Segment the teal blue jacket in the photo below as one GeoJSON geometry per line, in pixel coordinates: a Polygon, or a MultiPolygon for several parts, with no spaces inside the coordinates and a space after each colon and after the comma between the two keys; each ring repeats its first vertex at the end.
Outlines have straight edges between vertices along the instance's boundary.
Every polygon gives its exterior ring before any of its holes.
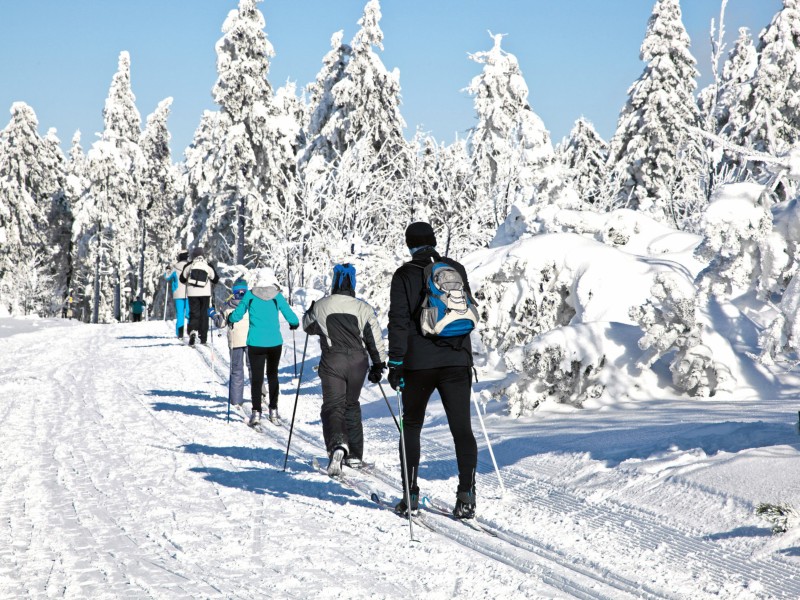
{"type": "Polygon", "coordinates": [[[299,326],[299,319],[292,310],[283,295],[271,286],[266,288],[256,288],[252,290],[248,290],[234,311],[227,318],[232,324],[240,321],[245,314],[249,312],[249,327],[247,339],[247,346],[264,347],[272,347],[282,345],[283,343],[278,316],[279,311],[290,325],[299,326]]]}

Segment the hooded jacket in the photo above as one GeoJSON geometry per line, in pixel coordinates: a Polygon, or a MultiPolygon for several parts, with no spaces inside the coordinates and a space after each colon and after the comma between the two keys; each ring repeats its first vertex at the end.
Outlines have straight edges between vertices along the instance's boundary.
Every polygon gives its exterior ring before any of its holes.
{"type": "Polygon", "coordinates": [[[228,317],[229,322],[236,323],[249,313],[249,325],[247,337],[247,345],[258,347],[272,347],[282,345],[283,339],[280,330],[278,314],[282,314],[290,325],[299,326],[299,320],[275,284],[264,287],[255,287],[246,293],[236,308],[228,317]]]}
{"type": "MultiPolygon", "coordinates": [[[[228,328],[227,337],[229,349],[240,348],[247,346],[247,339],[249,331],[249,314],[244,314],[240,321],[233,324],[233,326],[228,328]]],[[[241,299],[237,300],[233,294],[221,307],[220,312],[226,321],[229,315],[231,315],[242,301],[241,299]]]]}

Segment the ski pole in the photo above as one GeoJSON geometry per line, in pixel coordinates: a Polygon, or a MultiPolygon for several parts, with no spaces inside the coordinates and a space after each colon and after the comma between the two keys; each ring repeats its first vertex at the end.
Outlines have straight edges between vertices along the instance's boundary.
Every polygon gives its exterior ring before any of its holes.
{"type": "Polygon", "coordinates": [[[400,431],[400,427],[386,395],[386,394],[380,382],[378,382],[379,387],[387,406],[392,417],[395,423],[397,429],[400,431]]]}
{"type": "Polygon", "coordinates": [[[471,396],[477,412],[490,455],[493,464],[499,481],[502,492],[501,493],[504,497],[506,491],[493,451],[484,422],[481,415],[481,411],[476,399],[475,398],[474,393],[471,392],[471,396]]]}
{"type": "Polygon", "coordinates": [[[167,320],[166,315],[167,306],[167,302],[169,294],[169,282],[165,280],[165,299],[164,303],[163,320],[165,321],[167,320]]]}
{"type": "Polygon", "coordinates": [[[411,541],[415,541],[413,535],[413,521],[411,515],[412,510],[410,490],[409,474],[407,466],[407,462],[406,447],[403,424],[402,385],[397,388],[398,411],[400,419],[398,428],[400,435],[401,457],[404,485],[408,515],[410,537],[411,541]]]}
{"type": "Polygon", "coordinates": [[[216,385],[214,367],[215,357],[214,346],[213,337],[214,339],[213,330],[213,321],[210,325],[209,337],[211,338],[211,384],[213,392],[213,396],[216,401],[216,385]]]}
{"type": "Polygon", "coordinates": [[[293,432],[293,429],[301,384],[308,341],[309,336],[307,332],[302,355],[302,359],[295,400],[289,434],[283,470],[285,473],[288,460],[289,450],[293,432]]]}
{"type": "Polygon", "coordinates": [[[297,375],[297,368],[296,347],[296,342],[295,329],[292,329],[293,344],[294,352],[294,376],[296,379],[297,375]]]}

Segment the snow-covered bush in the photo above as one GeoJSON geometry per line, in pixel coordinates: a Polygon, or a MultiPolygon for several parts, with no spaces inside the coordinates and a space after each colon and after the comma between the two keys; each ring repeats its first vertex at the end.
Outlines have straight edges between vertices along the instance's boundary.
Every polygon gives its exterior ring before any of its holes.
{"type": "Polygon", "coordinates": [[[524,259],[514,258],[503,263],[500,269],[487,279],[475,294],[479,307],[481,323],[479,330],[483,343],[488,347],[496,350],[504,356],[508,367],[514,370],[523,370],[523,360],[518,351],[519,347],[525,346],[538,335],[559,326],[568,324],[576,312],[567,301],[569,294],[569,282],[562,279],[555,263],[549,262],[531,269],[524,259]]]}
{"type": "Polygon", "coordinates": [[[759,295],[763,298],[770,290],[770,282],[774,281],[787,265],[786,245],[781,236],[772,229],[772,214],[765,204],[763,186],[751,183],[741,183],[722,187],[717,190],[703,216],[700,227],[704,239],[695,251],[697,256],[708,262],[708,266],[698,275],[697,282],[700,288],[717,296],[727,297],[738,296],[757,284],[759,295]]]}
{"type": "Polygon", "coordinates": [[[759,346],[761,350],[760,361],[767,363],[771,363],[781,354],[793,353],[800,357],[800,319],[798,319],[800,308],[800,276],[795,275],[790,282],[778,306],[779,313],[759,335],[759,346]]]}
{"type": "Polygon", "coordinates": [[[782,504],[760,503],[755,510],[756,515],[763,517],[771,524],[773,534],[779,534],[786,533],[790,529],[800,526],[800,512],[788,504],[782,504]]]}
{"type": "Polygon", "coordinates": [[[714,361],[711,349],[702,343],[702,326],[697,317],[697,291],[686,278],[674,273],[666,272],[656,275],[651,291],[653,297],[640,306],[630,308],[630,315],[645,332],[638,344],[644,352],[635,365],[641,370],[648,368],[657,360],[674,351],[670,366],[674,385],[693,396],[708,397],[719,391],[730,391],[733,382],[729,369],[722,364],[714,361]]]}
{"type": "Polygon", "coordinates": [[[516,417],[530,414],[544,402],[549,399],[581,408],[585,400],[599,397],[604,390],[603,384],[599,382],[598,375],[605,363],[605,356],[598,356],[592,360],[582,356],[574,350],[570,350],[560,345],[542,340],[530,344],[525,348],[522,375],[512,384],[503,390],[503,395],[507,397],[509,414],[516,417]]]}

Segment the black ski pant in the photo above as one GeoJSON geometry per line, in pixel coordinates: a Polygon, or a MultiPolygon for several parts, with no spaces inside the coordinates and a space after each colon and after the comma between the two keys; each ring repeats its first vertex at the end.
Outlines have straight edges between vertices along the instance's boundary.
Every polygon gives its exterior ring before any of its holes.
{"type": "MultiPolygon", "coordinates": [[[[472,430],[471,419],[471,395],[472,373],[469,366],[414,370],[405,370],[404,375],[405,386],[402,390],[403,418],[403,428],[412,493],[418,493],[417,476],[420,459],[420,437],[428,402],[434,390],[439,392],[454,442],[459,475],[458,491],[468,491],[474,489],[477,460],[477,444],[472,430]]],[[[400,453],[402,465],[402,447],[400,453]]]]}
{"type": "Polygon", "coordinates": [[[140,322],[142,318],[142,314],[140,313],[133,313],[132,316],[132,322],[140,322]]]}
{"type": "Polygon", "coordinates": [[[321,411],[321,417],[324,439],[330,456],[338,445],[347,448],[347,456],[362,459],[364,446],[361,409],[359,399],[368,369],[368,355],[362,350],[345,351],[327,350],[323,352],[318,371],[321,381],[323,399],[321,411]]]}
{"type": "Polygon", "coordinates": [[[266,366],[266,377],[268,386],[269,402],[269,408],[276,409],[278,406],[279,390],[278,369],[283,345],[268,347],[248,346],[248,354],[251,372],[251,392],[252,410],[262,412],[262,391],[266,366]]]}
{"type": "Polygon", "coordinates": [[[200,343],[206,343],[207,341],[209,326],[208,309],[210,305],[210,296],[196,296],[194,297],[189,297],[189,335],[193,331],[197,331],[200,343]]]}

